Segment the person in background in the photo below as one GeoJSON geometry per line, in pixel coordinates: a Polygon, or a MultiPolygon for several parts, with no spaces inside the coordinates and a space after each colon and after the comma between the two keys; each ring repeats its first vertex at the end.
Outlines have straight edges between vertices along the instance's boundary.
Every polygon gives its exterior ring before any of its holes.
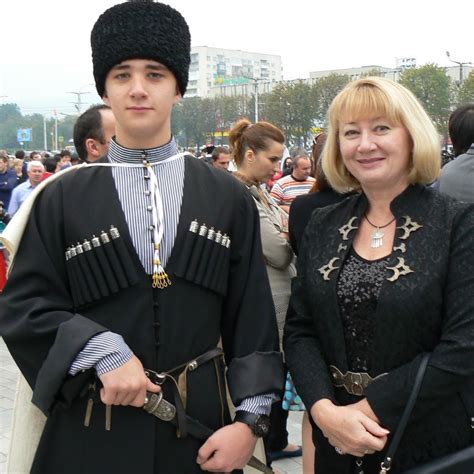
{"type": "Polygon", "coordinates": [[[25,164],[23,159],[19,158],[14,158],[13,163],[13,169],[15,172],[17,181],[17,185],[18,185],[24,182],[29,178],[27,178],[26,169],[26,164],[25,164]]]}
{"type": "Polygon", "coordinates": [[[32,151],[29,155],[29,161],[41,161],[42,163],[43,158],[40,152],[34,151],[32,151]]]}
{"type": "Polygon", "coordinates": [[[310,175],[312,167],[312,164],[310,159],[302,149],[301,154],[297,155],[292,161],[293,165],[291,174],[281,178],[274,184],[270,193],[277,203],[285,212],[289,213],[291,204],[297,196],[308,193],[315,181],[315,179],[310,175]]]}
{"type": "Polygon", "coordinates": [[[7,213],[11,216],[15,214],[26,199],[31,193],[37,185],[41,182],[44,171],[44,165],[39,161],[29,161],[27,164],[27,170],[28,180],[17,186],[13,190],[7,213]]]}
{"type": "Polygon", "coordinates": [[[442,169],[438,185],[438,189],[444,193],[462,201],[474,203],[474,104],[466,104],[458,108],[450,115],[449,122],[449,133],[453,147],[455,159],[446,164],[442,169]]]}
{"type": "MultiPolygon", "coordinates": [[[[231,129],[229,137],[233,159],[237,166],[234,176],[245,184],[249,190],[257,207],[260,219],[261,239],[263,250],[263,254],[270,283],[281,340],[291,288],[291,279],[295,274],[295,268],[293,264],[294,255],[288,241],[287,214],[278,207],[269,194],[261,185],[266,182],[278,171],[283,152],[284,142],[284,135],[278,128],[267,122],[259,122],[252,125],[247,119],[242,119],[231,129]]],[[[269,434],[264,439],[268,465],[274,460],[285,457],[301,456],[301,447],[289,443],[287,428],[288,411],[283,409],[281,401],[273,404],[271,415],[271,426],[269,434]]]]}
{"type": "Polygon", "coordinates": [[[293,283],[284,339],[285,356],[297,389],[311,415],[316,452],[315,471],[319,474],[346,473],[379,473],[390,433],[394,433],[410,396],[421,360],[429,352],[430,358],[416,405],[394,457],[390,472],[399,473],[433,459],[467,447],[472,443],[474,367],[474,251],[474,206],[459,202],[426,186],[438,176],[440,168],[440,140],[434,125],[413,94],[398,83],[382,78],[369,77],[351,82],[336,96],[328,111],[328,135],[322,158],[324,175],[337,192],[360,191],[335,205],[315,210],[305,231],[299,251],[297,276],[293,283]]]}
{"type": "MultiPolygon", "coordinates": [[[[322,207],[339,202],[347,197],[347,195],[335,192],[327,181],[322,170],[320,158],[323,147],[327,137],[326,133],[319,133],[313,140],[312,157],[315,170],[315,181],[309,193],[296,197],[291,206],[289,216],[289,240],[295,255],[299,255],[299,247],[304,231],[314,209],[322,207]]],[[[314,444],[312,440],[312,430],[309,419],[309,413],[305,411],[302,424],[303,456],[303,473],[310,473],[314,468],[314,462],[315,451],[314,444]]]]}
{"type": "Polygon", "coordinates": [[[17,179],[16,174],[14,170],[9,169],[9,159],[8,155],[5,150],[0,150],[0,201],[2,201],[5,208],[9,208],[8,207],[11,197],[13,190],[17,184],[17,179]]]}
{"type": "Polygon", "coordinates": [[[284,161],[283,165],[282,174],[280,177],[282,177],[290,175],[292,171],[293,167],[293,158],[291,157],[287,157],[284,161]]]}
{"type": "Polygon", "coordinates": [[[56,172],[58,161],[53,157],[47,157],[49,158],[44,158],[43,165],[44,163],[45,170],[41,179],[41,181],[43,181],[54,174],[56,172]]]}
{"type": "Polygon", "coordinates": [[[231,154],[229,149],[224,147],[219,146],[214,149],[211,154],[211,160],[210,164],[216,168],[222,169],[228,171],[229,169],[229,164],[231,160],[231,154]]]}
{"type": "Polygon", "coordinates": [[[80,159],[86,162],[94,162],[107,155],[109,145],[110,141],[115,134],[115,118],[111,109],[107,105],[104,104],[91,107],[80,116],[78,118],[74,126],[73,135],[74,144],[80,159]]]}
{"type": "Polygon", "coordinates": [[[15,153],[15,158],[19,159],[24,160],[27,158],[25,153],[24,150],[17,150],[15,153]]]}
{"type": "MultiPolygon", "coordinates": [[[[4,247],[2,242],[0,240],[0,293],[2,292],[7,280],[7,260],[5,247],[4,247]]],[[[4,203],[0,200],[0,236],[3,231],[10,220],[10,216],[7,213],[4,203]]]]}
{"type": "Polygon", "coordinates": [[[312,154],[315,171],[315,181],[309,193],[296,197],[291,206],[289,216],[289,233],[290,243],[297,256],[304,231],[314,209],[337,203],[346,198],[348,194],[340,194],[333,189],[327,180],[323,172],[320,157],[328,134],[323,132],[314,137],[313,143],[312,154]]]}

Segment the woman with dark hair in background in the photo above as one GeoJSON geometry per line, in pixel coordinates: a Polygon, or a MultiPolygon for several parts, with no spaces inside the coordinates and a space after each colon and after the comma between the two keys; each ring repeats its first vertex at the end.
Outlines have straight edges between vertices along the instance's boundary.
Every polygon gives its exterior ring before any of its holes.
{"type": "MultiPolygon", "coordinates": [[[[327,137],[326,133],[322,132],[313,138],[312,157],[316,181],[308,194],[302,195],[295,198],[290,208],[289,219],[289,240],[295,255],[298,255],[298,250],[304,231],[314,209],[337,203],[346,198],[347,195],[337,193],[332,188],[325,178],[320,161],[320,156],[327,137]]],[[[314,467],[314,461],[315,451],[312,439],[312,429],[309,420],[309,416],[307,411],[305,411],[302,426],[303,454],[303,473],[310,473],[314,467]]]]}
{"type": "MultiPolygon", "coordinates": [[[[276,312],[277,320],[281,341],[288,303],[291,291],[291,279],[295,274],[295,268],[293,264],[294,255],[288,240],[288,215],[277,206],[270,195],[262,186],[279,170],[284,148],[284,135],[278,128],[268,122],[259,122],[253,125],[248,120],[242,119],[230,131],[229,140],[232,151],[232,155],[238,169],[233,175],[245,184],[253,197],[259,213],[262,245],[265,262],[276,312]]],[[[288,411],[282,409],[281,401],[272,405],[270,433],[264,440],[268,463],[278,458],[300,456],[302,448],[288,443],[288,434],[286,427],[288,411]]]]}
{"type": "Polygon", "coordinates": [[[296,255],[298,254],[299,245],[304,231],[314,209],[337,203],[346,198],[348,194],[341,194],[335,191],[328,182],[322,170],[320,158],[327,136],[326,132],[322,132],[314,137],[313,142],[312,155],[313,165],[315,169],[315,175],[316,181],[308,194],[296,197],[291,206],[289,216],[289,231],[290,243],[296,255]]]}

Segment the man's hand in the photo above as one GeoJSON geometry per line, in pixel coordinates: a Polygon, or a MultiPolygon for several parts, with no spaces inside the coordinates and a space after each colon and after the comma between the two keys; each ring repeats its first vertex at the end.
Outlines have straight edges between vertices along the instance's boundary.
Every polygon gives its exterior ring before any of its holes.
{"type": "Polygon", "coordinates": [[[345,454],[349,454],[360,457],[382,450],[386,444],[389,431],[381,427],[377,422],[362,411],[361,406],[365,408],[365,404],[356,404],[344,406],[336,406],[330,400],[324,399],[315,403],[311,409],[311,415],[331,445],[340,449],[345,454]]]}
{"type": "Polygon", "coordinates": [[[100,393],[102,402],[107,405],[129,405],[137,407],[141,407],[144,405],[147,391],[158,393],[161,389],[159,386],[152,383],[149,378],[145,375],[143,366],[137,357],[133,355],[132,359],[127,362],[119,368],[103,374],[99,377],[103,385],[100,393]]]}
{"type": "Polygon", "coordinates": [[[246,424],[239,422],[235,422],[216,431],[204,444],[200,449],[198,453],[197,462],[203,471],[218,472],[231,472],[236,469],[242,469],[247,463],[253,454],[257,440],[250,429],[246,424]]]}

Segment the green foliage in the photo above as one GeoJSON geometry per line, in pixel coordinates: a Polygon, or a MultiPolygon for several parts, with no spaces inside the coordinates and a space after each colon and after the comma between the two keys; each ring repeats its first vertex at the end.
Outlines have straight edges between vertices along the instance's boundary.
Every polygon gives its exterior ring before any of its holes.
{"type": "Polygon", "coordinates": [[[447,75],[445,69],[434,64],[428,64],[419,67],[407,69],[401,73],[399,82],[413,92],[419,100],[438,128],[442,133],[445,130],[451,104],[451,79],[447,75]]]}
{"type": "Polygon", "coordinates": [[[375,67],[373,68],[367,72],[360,75],[361,78],[370,77],[385,77],[385,74],[379,68],[375,67]]]}
{"type": "Polygon", "coordinates": [[[330,105],[335,97],[351,80],[349,75],[332,74],[328,76],[318,79],[314,84],[312,94],[316,110],[315,111],[315,118],[317,125],[324,126],[326,122],[326,116],[330,105]]]}
{"type": "Polygon", "coordinates": [[[299,145],[307,146],[307,139],[314,124],[314,120],[316,107],[312,95],[312,87],[308,84],[302,81],[295,81],[293,82],[283,83],[279,84],[267,98],[267,112],[268,120],[279,127],[283,130],[287,139],[299,145]]]}
{"type": "Polygon", "coordinates": [[[474,70],[469,75],[464,81],[463,85],[459,89],[457,104],[460,105],[470,103],[474,103],[474,70]]]}
{"type": "MultiPolygon", "coordinates": [[[[17,141],[17,130],[32,128],[32,141],[23,144],[23,148],[29,150],[44,150],[44,132],[46,128],[47,147],[50,151],[53,147],[52,140],[52,136],[55,132],[54,118],[50,118],[45,121],[42,114],[22,115],[20,110],[17,104],[4,104],[0,106],[0,149],[4,148],[12,152],[20,148],[20,144],[17,141]]],[[[68,145],[73,133],[73,128],[76,118],[75,116],[68,116],[58,120],[58,137],[63,137],[64,139],[62,146],[68,145]]],[[[59,143],[60,148],[62,143],[59,143]]]]}

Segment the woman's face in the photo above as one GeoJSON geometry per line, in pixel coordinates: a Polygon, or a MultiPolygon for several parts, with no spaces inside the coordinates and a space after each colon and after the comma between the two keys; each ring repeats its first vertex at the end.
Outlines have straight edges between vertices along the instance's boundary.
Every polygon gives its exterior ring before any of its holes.
{"type": "Polygon", "coordinates": [[[273,177],[276,172],[280,171],[280,164],[284,150],[284,144],[271,140],[270,139],[267,149],[259,151],[255,153],[251,150],[247,150],[246,157],[248,164],[248,170],[252,178],[261,183],[266,182],[273,177]]]}
{"type": "Polygon", "coordinates": [[[15,163],[14,167],[17,174],[21,174],[22,173],[23,161],[20,161],[15,163]]]}
{"type": "Polygon", "coordinates": [[[339,121],[339,139],[341,156],[347,169],[360,183],[364,190],[379,189],[399,191],[403,189],[410,183],[408,178],[411,164],[412,148],[411,138],[405,126],[393,123],[384,116],[373,116],[366,119],[349,122],[339,121]]]}

